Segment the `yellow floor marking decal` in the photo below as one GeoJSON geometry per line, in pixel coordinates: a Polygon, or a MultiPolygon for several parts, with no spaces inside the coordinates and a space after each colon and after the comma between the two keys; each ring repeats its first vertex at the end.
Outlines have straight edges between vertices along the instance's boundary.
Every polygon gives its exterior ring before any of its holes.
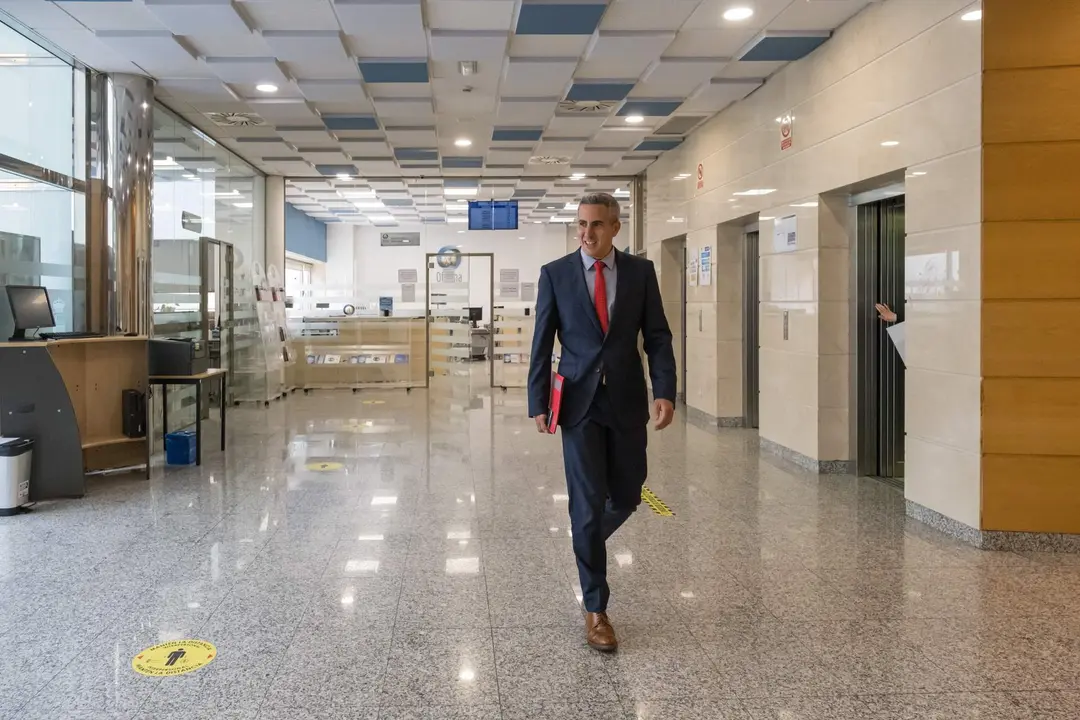
{"type": "Polygon", "coordinates": [[[313,463],[310,463],[305,466],[307,470],[322,472],[330,472],[340,470],[345,466],[341,463],[335,462],[317,462],[313,463]]]}
{"type": "Polygon", "coordinates": [[[148,648],[132,659],[132,669],[145,676],[160,677],[181,675],[200,669],[214,660],[217,654],[215,646],[207,641],[191,639],[172,641],[148,648]]]}
{"type": "Polygon", "coordinates": [[[641,496],[643,501],[651,507],[655,514],[665,517],[671,517],[675,515],[661,499],[647,487],[643,486],[641,496]]]}

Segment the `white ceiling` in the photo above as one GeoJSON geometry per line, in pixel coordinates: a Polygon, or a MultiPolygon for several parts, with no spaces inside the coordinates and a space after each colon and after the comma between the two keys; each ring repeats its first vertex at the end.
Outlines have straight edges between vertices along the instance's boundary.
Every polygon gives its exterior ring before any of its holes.
{"type": "MultiPolygon", "coordinates": [[[[811,35],[833,30],[873,0],[559,0],[251,0],[0,0],[0,9],[87,64],[102,71],[147,74],[158,80],[157,96],[174,111],[266,173],[334,178],[343,168],[356,178],[393,179],[400,190],[452,178],[488,179],[480,196],[511,197],[518,188],[541,191],[556,203],[568,189],[555,181],[580,172],[604,190],[621,186],[712,116],[750,93],[785,63],[735,60],[764,34],[811,35]],[[601,113],[587,113],[560,101],[595,95],[597,88],[611,93],[601,113]],[[262,124],[245,128],[217,125],[207,113],[246,113],[262,124]],[[751,7],[755,15],[741,23],[723,20],[723,12],[735,6],[751,7]],[[625,121],[632,103],[643,109],[644,121],[633,126],[625,121]],[[478,73],[465,78],[458,71],[458,61],[477,61],[478,73]],[[255,90],[258,83],[273,83],[279,90],[271,95],[255,90]],[[404,78],[398,71],[419,69],[423,77],[404,78]],[[537,157],[560,158],[562,165],[540,164],[537,157]],[[460,137],[473,141],[466,149],[454,145],[460,137]],[[374,73],[390,67],[391,77],[377,78],[374,73]],[[558,7],[554,20],[543,15],[558,7]]],[[[525,212],[549,209],[524,206],[525,212]]]]}

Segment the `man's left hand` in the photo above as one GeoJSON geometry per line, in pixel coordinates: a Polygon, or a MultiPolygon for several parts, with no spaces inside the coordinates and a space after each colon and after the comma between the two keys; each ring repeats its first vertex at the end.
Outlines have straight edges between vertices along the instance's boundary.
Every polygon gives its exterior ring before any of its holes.
{"type": "Polygon", "coordinates": [[[674,406],[671,401],[664,399],[656,399],[653,404],[652,412],[655,430],[663,430],[671,424],[674,418],[674,406]]]}

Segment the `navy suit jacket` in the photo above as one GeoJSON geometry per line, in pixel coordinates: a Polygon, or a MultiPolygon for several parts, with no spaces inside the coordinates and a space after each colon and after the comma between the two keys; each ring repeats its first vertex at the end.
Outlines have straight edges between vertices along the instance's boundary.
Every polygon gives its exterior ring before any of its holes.
{"type": "Polygon", "coordinates": [[[616,251],[617,286],[607,337],[603,333],[587,284],[580,250],[542,267],[539,280],[528,390],[529,417],[546,414],[549,408],[553,343],[558,334],[562,349],[558,372],[565,377],[559,421],[561,425],[574,426],[586,417],[601,379],[605,378],[615,418],[628,424],[647,423],[650,416],[647,389],[638,344],[639,334],[643,337],[655,399],[676,400],[676,371],[671,332],[664,312],[654,265],[651,261],[616,251]]]}

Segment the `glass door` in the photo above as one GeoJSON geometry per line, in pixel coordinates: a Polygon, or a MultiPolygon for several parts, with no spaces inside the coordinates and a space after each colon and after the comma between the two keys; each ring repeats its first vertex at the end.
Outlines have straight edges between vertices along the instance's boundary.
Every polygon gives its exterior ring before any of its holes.
{"type": "Polygon", "coordinates": [[[491,387],[492,371],[493,254],[463,254],[454,248],[445,248],[436,253],[427,255],[428,276],[427,281],[427,338],[429,386],[451,380],[467,380],[470,386],[480,382],[486,387],[491,387]]]}

